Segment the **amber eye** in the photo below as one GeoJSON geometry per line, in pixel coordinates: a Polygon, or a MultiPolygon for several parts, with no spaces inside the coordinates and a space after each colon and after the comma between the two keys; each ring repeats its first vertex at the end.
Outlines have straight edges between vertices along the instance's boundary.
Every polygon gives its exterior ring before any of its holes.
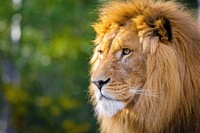
{"type": "Polygon", "coordinates": [[[128,55],[133,51],[131,49],[127,48],[123,48],[122,55],[125,56],[123,55],[128,55]]]}

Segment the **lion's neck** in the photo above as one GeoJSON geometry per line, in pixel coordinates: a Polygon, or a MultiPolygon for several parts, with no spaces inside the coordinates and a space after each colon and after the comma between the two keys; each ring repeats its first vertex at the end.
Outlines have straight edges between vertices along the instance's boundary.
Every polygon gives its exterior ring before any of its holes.
{"type": "Polygon", "coordinates": [[[200,131],[200,127],[198,127],[200,122],[200,120],[197,118],[200,118],[199,116],[197,116],[195,115],[200,113],[200,112],[195,112],[188,114],[187,110],[181,108],[179,109],[178,109],[169,123],[165,123],[165,125],[159,124],[157,125],[156,126],[154,121],[151,121],[151,124],[147,119],[149,118],[140,117],[135,114],[135,113],[125,110],[115,116],[111,118],[103,117],[99,118],[101,127],[101,132],[104,133],[183,133],[181,132],[188,133],[197,133],[200,131]],[[151,128],[148,128],[148,125],[151,125],[151,128]],[[188,116],[185,115],[187,114],[188,116]]]}
{"type": "Polygon", "coordinates": [[[130,111],[125,110],[115,116],[111,118],[104,117],[100,118],[101,126],[101,132],[104,133],[144,133],[143,127],[140,125],[138,124],[140,123],[138,118],[135,114],[128,112],[130,111]]]}

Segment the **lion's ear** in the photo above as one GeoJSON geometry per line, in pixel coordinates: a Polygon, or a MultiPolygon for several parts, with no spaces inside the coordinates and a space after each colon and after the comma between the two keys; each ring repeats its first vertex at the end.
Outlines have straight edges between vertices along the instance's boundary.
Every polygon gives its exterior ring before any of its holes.
{"type": "Polygon", "coordinates": [[[161,44],[169,45],[172,40],[172,29],[171,24],[169,20],[163,17],[152,17],[141,15],[133,19],[135,24],[138,31],[138,35],[140,39],[140,42],[144,44],[143,45],[144,51],[151,49],[152,53],[157,47],[158,43],[163,43],[161,44]],[[152,46],[151,42],[154,42],[156,46],[152,46]],[[155,42],[158,41],[157,43],[155,42]]]}
{"type": "Polygon", "coordinates": [[[148,25],[155,30],[153,30],[153,36],[158,36],[160,41],[165,44],[169,44],[167,43],[170,42],[172,39],[172,34],[170,21],[168,19],[164,18],[160,17],[162,18],[155,19],[148,17],[150,18],[146,18],[147,25],[148,25]]]}

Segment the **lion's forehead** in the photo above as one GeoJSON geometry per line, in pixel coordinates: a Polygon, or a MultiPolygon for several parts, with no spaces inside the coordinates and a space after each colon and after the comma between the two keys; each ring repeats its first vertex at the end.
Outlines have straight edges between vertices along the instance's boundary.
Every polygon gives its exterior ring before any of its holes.
{"type": "Polygon", "coordinates": [[[137,49],[139,45],[138,44],[138,39],[137,35],[134,30],[130,30],[130,28],[128,27],[121,27],[117,29],[112,29],[105,33],[104,37],[103,38],[101,43],[100,41],[100,46],[103,51],[105,51],[105,53],[108,53],[109,50],[116,51],[120,49],[128,47],[128,48],[137,49]]]}

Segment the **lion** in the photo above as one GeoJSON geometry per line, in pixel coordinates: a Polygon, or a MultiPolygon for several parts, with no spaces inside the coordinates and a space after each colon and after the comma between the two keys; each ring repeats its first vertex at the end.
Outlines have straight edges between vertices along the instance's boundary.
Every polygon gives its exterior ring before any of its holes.
{"type": "Polygon", "coordinates": [[[100,127],[100,132],[105,133],[196,133],[200,132],[200,32],[198,22],[186,8],[185,6],[175,1],[153,0],[133,0],[131,1],[111,1],[104,5],[100,8],[99,19],[93,25],[96,35],[94,53],[90,61],[91,67],[91,80],[89,92],[100,127]]]}

